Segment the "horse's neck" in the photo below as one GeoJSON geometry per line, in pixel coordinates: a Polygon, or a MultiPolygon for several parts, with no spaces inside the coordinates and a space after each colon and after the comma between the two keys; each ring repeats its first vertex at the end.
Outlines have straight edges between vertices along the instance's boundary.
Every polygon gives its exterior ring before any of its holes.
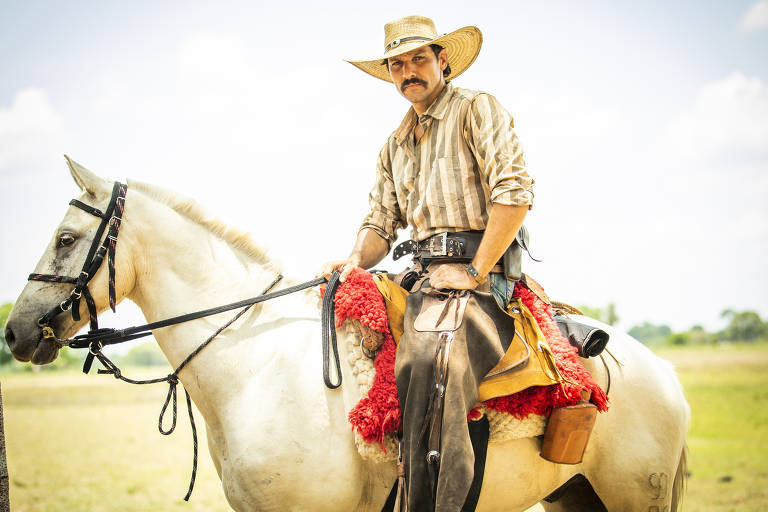
{"type": "Polygon", "coordinates": [[[131,229],[133,244],[132,256],[136,281],[128,296],[141,307],[147,318],[160,318],[179,314],[180,306],[187,310],[200,306],[206,307],[210,304],[219,304],[223,300],[243,298],[245,293],[256,294],[275,278],[276,272],[270,268],[269,263],[258,263],[243,251],[224,241],[208,229],[167,207],[141,195],[131,197],[131,202],[141,203],[128,211],[125,229],[131,229]]]}
{"type": "MultiPolygon", "coordinates": [[[[229,303],[258,295],[275,279],[276,271],[267,263],[258,263],[244,251],[232,246],[201,225],[146,197],[137,195],[124,229],[131,229],[132,256],[136,281],[129,297],[139,306],[149,322],[229,303]]],[[[219,410],[265,367],[269,357],[277,351],[301,351],[311,340],[309,336],[296,335],[270,347],[253,340],[263,336],[265,332],[280,325],[308,321],[317,314],[305,296],[296,296],[253,306],[250,311],[223,333],[180,372],[180,379],[209,423],[215,423],[219,410]]],[[[172,366],[176,367],[204,340],[235,315],[236,311],[229,312],[157,330],[153,334],[172,366]]]]}

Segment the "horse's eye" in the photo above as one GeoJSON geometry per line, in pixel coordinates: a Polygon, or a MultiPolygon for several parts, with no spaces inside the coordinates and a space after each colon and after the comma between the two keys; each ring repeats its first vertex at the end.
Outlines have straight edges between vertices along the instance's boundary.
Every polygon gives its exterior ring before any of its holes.
{"type": "Polygon", "coordinates": [[[72,245],[76,240],[75,236],[69,233],[63,233],[65,234],[60,235],[58,242],[58,247],[64,247],[72,245]]]}

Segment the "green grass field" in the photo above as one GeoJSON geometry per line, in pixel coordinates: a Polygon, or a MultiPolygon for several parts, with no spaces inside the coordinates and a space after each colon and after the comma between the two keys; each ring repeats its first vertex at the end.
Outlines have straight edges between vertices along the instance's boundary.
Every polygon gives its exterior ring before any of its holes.
{"type": "MultiPolygon", "coordinates": [[[[183,501],[191,468],[191,435],[181,393],[178,430],[171,436],[159,435],[156,421],[167,390],[166,385],[136,386],[121,383],[108,376],[54,373],[2,375],[2,386],[12,511],[229,511],[208,453],[201,418],[197,416],[200,436],[200,465],[196,487],[189,504],[183,501]]],[[[683,511],[768,511],[768,345],[747,347],[666,349],[660,355],[675,363],[692,408],[693,420],[688,442],[690,447],[689,484],[683,511]]],[[[162,376],[162,368],[151,373],[162,376]]]]}
{"type": "Polygon", "coordinates": [[[659,351],[659,355],[673,362],[676,367],[692,410],[692,422],[688,440],[690,452],[688,490],[683,510],[687,512],[724,511],[755,512],[768,510],[768,345],[731,347],[671,349],[659,351]]]}
{"type": "MultiPolygon", "coordinates": [[[[192,465],[192,440],[183,392],[179,390],[179,415],[177,430],[169,436],[160,435],[157,428],[158,416],[167,392],[167,384],[138,386],[122,383],[109,376],[48,372],[37,374],[14,374],[2,376],[2,383],[7,455],[9,471],[11,508],[14,512],[33,511],[57,512],[102,511],[224,511],[229,510],[207,450],[204,425],[200,416],[195,415],[200,439],[200,465],[194,492],[189,503],[184,502],[192,465]]],[[[154,376],[164,375],[163,368],[152,371],[154,376]]],[[[136,376],[135,372],[127,371],[128,376],[136,376]]]]}

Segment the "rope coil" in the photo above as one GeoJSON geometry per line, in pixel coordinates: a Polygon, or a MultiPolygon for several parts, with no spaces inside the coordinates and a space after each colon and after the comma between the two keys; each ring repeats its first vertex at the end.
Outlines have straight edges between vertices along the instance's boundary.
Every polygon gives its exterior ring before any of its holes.
{"type": "Polygon", "coordinates": [[[172,374],[168,376],[167,381],[169,385],[168,393],[163,406],[161,410],[158,422],[158,428],[160,433],[164,435],[170,435],[175,430],[177,421],[177,390],[178,378],[172,374]],[[163,422],[171,397],[173,401],[172,413],[172,423],[169,429],[164,430],[163,426],[163,422]]]}

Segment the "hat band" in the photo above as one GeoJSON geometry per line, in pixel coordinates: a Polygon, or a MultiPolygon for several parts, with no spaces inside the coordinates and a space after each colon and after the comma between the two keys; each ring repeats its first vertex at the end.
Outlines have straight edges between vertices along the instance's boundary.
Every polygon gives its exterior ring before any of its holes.
{"type": "Polygon", "coordinates": [[[385,48],[385,52],[400,45],[400,44],[405,42],[417,40],[428,41],[432,41],[435,39],[428,38],[421,36],[409,36],[411,37],[398,38],[387,44],[385,48]]]}

